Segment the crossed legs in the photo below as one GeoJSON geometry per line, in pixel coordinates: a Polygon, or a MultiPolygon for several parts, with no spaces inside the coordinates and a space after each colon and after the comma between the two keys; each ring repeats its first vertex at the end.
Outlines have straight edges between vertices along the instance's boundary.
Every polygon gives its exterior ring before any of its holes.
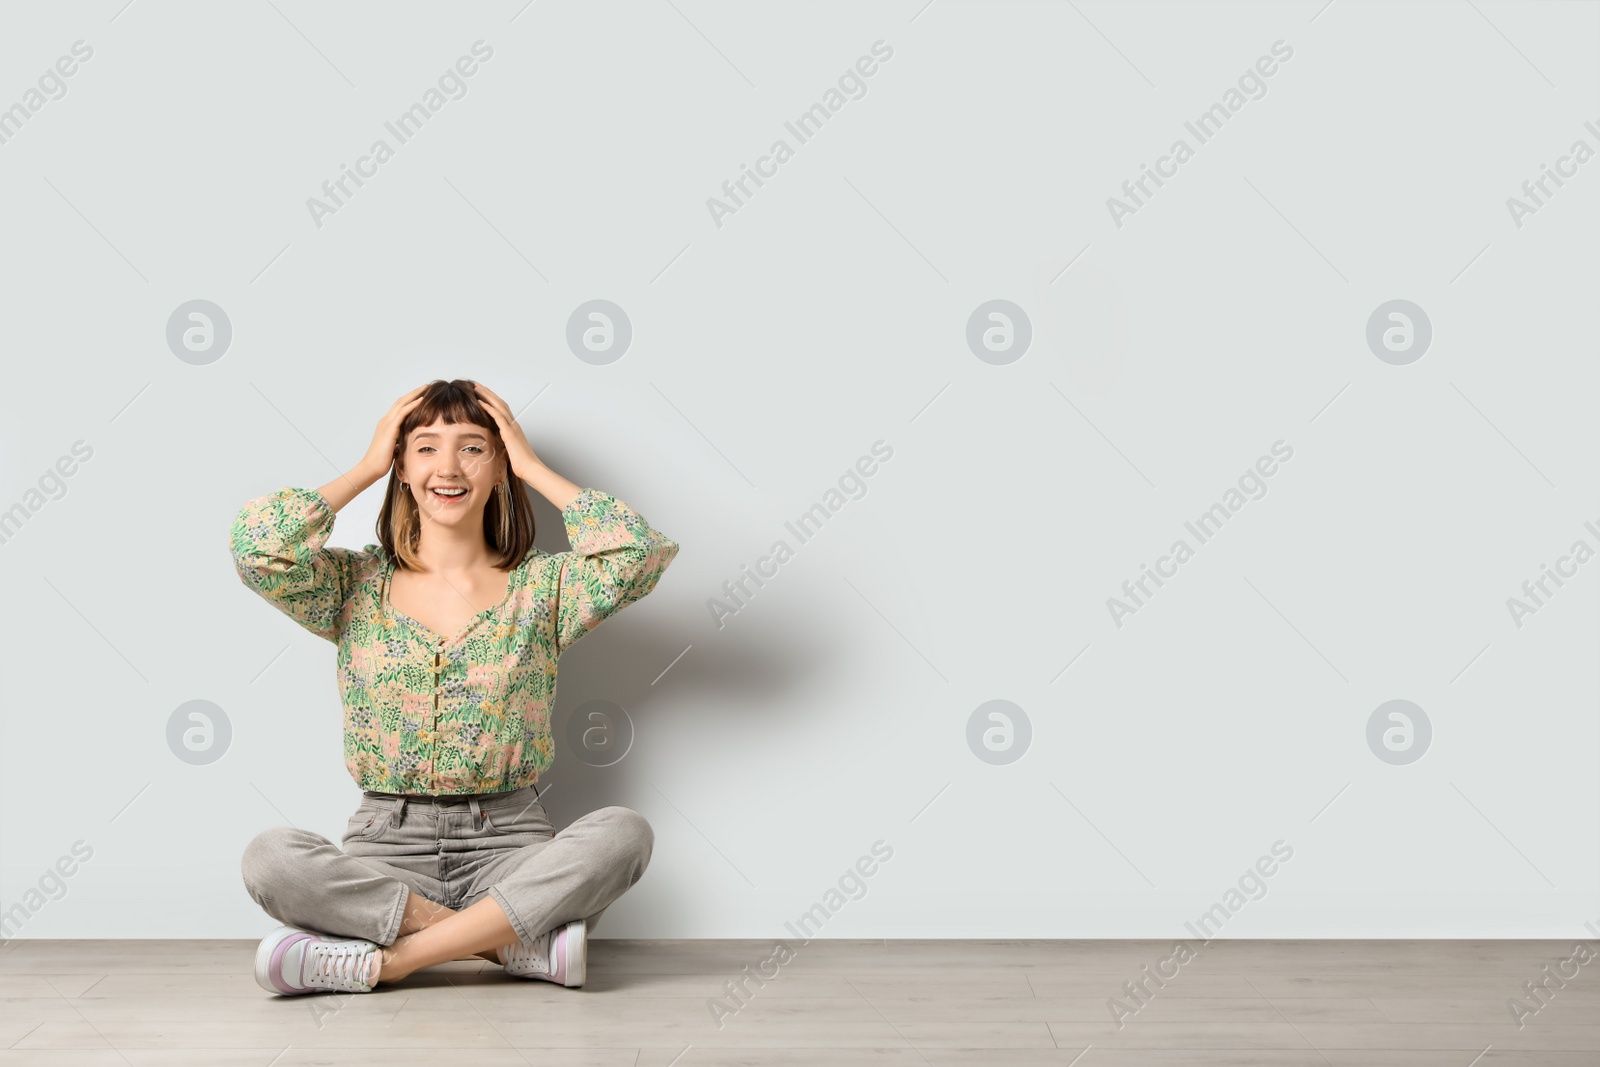
{"type": "Polygon", "coordinates": [[[503,909],[492,896],[486,895],[467,908],[457,911],[408,890],[399,936],[390,946],[380,946],[380,962],[372,983],[398,981],[419,970],[468,955],[476,955],[492,962],[499,962],[493,949],[518,941],[518,937],[503,909]]]}
{"type": "MultiPolygon", "coordinates": [[[[376,942],[376,968],[383,981],[396,982],[417,971],[456,959],[477,957],[499,963],[495,948],[533,940],[568,919],[584,917],[591,927],[607,907],[642,876],[650,858],[654,834],[641,814],[625,807],[611,806],[583,815],[552,838],[512,847],[454,850],[449,877],[471,904],[458,911],[431,899],[411,885],[435,886],[439,853],[424,850],[438,832],[432,824],[386,826],[360,847],[389,856],[348,854],[321,834],[286,825],[259,832],[246,848],[241,867],[246,890],[267,913],[286,925],[376,942]],[[404,896],[396,893],[397,883],[404,883],[404,896]]],[[[506,832],[498,839],[508,844],[518,837],[506,832]]]]}

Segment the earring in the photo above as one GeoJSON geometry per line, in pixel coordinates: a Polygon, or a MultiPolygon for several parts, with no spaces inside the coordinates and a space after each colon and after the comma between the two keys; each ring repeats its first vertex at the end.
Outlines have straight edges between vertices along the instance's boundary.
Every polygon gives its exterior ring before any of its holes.
{"type": "Polygon", "coordinates": [[[500,505],[500,519],[499,523],[502,545],[510,544],[511,537],[511,523],[512,501],[508,477],[502,480],[497,487],[500,505]]]}

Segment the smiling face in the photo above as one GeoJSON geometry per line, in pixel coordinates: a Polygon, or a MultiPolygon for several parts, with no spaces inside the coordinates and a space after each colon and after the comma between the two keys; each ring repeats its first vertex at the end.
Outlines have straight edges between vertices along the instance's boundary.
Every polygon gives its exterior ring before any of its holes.
{"type": "Polygon", "coordinates": [[[489,429],[470,423],[449,424],[437,420],[430,426],[420,427],[410,433],[405,449],[398,458],[401,478],[406,483],[423,519],[454,525],[467,521],[480,530],[489,496],[504,475],[504,461],[497,453],[489,429]],[[440,490],[466,490],[462,492],[445,493],[440,490]]]}

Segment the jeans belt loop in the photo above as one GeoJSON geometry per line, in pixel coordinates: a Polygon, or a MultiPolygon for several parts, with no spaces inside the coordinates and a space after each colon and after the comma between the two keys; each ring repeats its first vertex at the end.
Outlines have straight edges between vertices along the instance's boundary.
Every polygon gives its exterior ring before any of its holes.
{"type": "Polygon", "coordinates": [[[477,795],[472,795],[468,797],[469,807],[474,818],[474,827],[481,825],[483,814],[480,807],[479,799],[477,795]]]}
{"type": "Polygon", "coordinates": [[[393,800],[393,813],[391,821],[395,825],[400,825],[403,819],[404,810],[406,798],[403,796],[396,796],[393,800]]]}

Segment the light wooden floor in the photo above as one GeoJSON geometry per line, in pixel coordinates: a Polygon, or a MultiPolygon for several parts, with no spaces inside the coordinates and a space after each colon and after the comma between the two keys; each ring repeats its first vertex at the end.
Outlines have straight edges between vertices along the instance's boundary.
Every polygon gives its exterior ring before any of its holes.
{"type": "Polygon", "coordinates": [[[474,1067],[650,1067],[748,1064],[1001,1067],[1175,1065],[1423,1067],[1594,1067],[1600,1063],[1600,958],[1587,963],[1519,1031],[1506,1004],[1546,964],[1571,955],[1576,942],[1480,941],[1213,941],[1118,1030],[1106,1004],[1122,985],[1171,950],[1170,941],[850,941],[817,939],[805,945],[719,1027],[708,1007],[725,982],[772,955],[770,941],[591,941],[590,983],[576,991],[506,975],[493,963],[456,961],[368,994],[273,997],[250,976],[255,941],[12,941],[0,953],[0,1065],[259,1067],[470,1064],[474,1067]]]}

